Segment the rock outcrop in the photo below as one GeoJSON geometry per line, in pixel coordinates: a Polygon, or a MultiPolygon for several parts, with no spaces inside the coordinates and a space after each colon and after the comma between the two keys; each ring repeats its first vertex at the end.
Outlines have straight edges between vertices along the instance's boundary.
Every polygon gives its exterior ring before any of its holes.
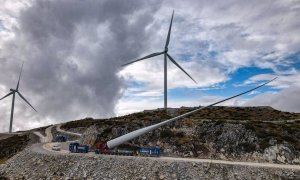
{"type": "Polygon", "coordinates": [[[93,125],[86,129],[86,130],[82,135],[80,138],[80,139],[79,143],[82,144],[90,146],[93,146],[94,145],[97,138],[97,136],[99,132],[99,131],[96,126],[93,125]]]}
{"type": "Polygon", "coordinates": [[[275,145],[270,147],[266,149],[265,148],[264,154],[263,154],[265,158],[269,160],[269,162],[280,163],[288,163],[290,164],[295,163],[299,163],[298,161],[300,160],[296,159],[295,160],[296,154],[294,148],[287,144],[288,145],[282,144],[278,144],[280,145],[275,145]]]}

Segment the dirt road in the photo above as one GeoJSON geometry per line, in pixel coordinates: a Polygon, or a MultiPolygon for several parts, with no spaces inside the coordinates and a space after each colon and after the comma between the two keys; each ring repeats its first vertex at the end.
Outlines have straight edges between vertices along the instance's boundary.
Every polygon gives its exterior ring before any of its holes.
{"type": "Polygon", "coordinates": [[[53,137],[51,131],[53,127],[54,126],[48,126],[50,127],[46,128],[45,132],[46,136],[42,135],[41,133],[37,131],[34,132],[32,132],[40,138],[40,142],[43,143],[47,143],[52,142],[53,137]]]}
{"type": "MultiPolygon", "coordinates": [[[[68,144],[71,142],[57,143],[49,143],[52,141],[53,137],[51,131],[51,129],[55,126],[49,126],[45,131],[45,132],[47,136],[46,137],[42,136],[39,132],[34,132],[42,139],[40,140],[44,139],[45,140],[43,141],[48,143],[43,143],[37,144],[32,146],[32,150],[36,152],[47,154],[61,154],[73,156],[75,155],[78,156],[101,156],[106,157],[123,158],[130,159],[141,158],[146,160],[149,159],[157,160],[162,161],[181,161],[199,163],[208,163],[217,164],[234,165],[245,166],[254,167],[275,168],[285,169],[300,170],[300,165],[277,164],[271,163],[248,162],[233,161],[206,159],[187,158],[165,157],[147,157],[127,156],[105,155],[97,155],[91,152],[91,153],[84,154],[78,153],[70,153],[68,150],[68,144]],[[54,144],[58,144],[62,147],[62,151],[54,151],[53,152],[52,147],[54,144]]],[[[56,128],[59,129],[65,133],[70,134],[78,134],[76,133],[65,131],[60,129],[60,125],[57,125],[56,128]]]]}
{"type": "Polygon", "coordinates": [[[76,133],[68,131],[62,130],[61,128],[61,124],[60,124],[56,126],[56,130],[59,132],[61,132],[67,134],[78,136],[80,137],[82,135],[80,133],[76,133]]]}

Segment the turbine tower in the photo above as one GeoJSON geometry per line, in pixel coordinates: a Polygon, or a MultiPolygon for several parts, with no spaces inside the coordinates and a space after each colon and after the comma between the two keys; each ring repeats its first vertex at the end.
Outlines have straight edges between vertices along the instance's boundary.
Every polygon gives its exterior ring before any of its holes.
{"type": "Polygon", "coordinates": [[[169,28],[167,37],[165,46],[164,51],[160,52],[153,53],[144,57],[138,59],[125,64],[122,66],[126,66],[133,63],[143,60],[153,57],[163,54],[164,54],[164,107],[166,111],[167,109],[167,59],[168,59],[173,63],[180,69],[190,78],[197,84],[197,82],[181,67],[168,52],[168,46],[170,41],[170,37],[172,25],[173,18],[174,14],[174,9],[173,11],[169,28]]]}
{"type": "Polygon", "coordinates": [[[19,85],[22,72],[23,66],[23,62],[22,64],[21,70],[20,72],[18,82],[16,88],[17,89],[10,89],[11,92],[6,95],[0,99],[1,100],[11,95],[13,95],[12,100],[11,116],[10,120],[9,133],[13,132],[12,131],[13,117],[14,111],[15,95],[16,93],[31,107],[37,112],[35,108],[31,105],[19,91],[19,85]]]}

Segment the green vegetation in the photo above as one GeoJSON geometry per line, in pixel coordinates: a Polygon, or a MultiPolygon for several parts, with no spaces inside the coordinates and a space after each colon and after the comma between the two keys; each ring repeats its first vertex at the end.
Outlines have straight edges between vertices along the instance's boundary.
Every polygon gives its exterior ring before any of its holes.
{"type": "Polygon", "coordinates": [[[280,143],[287,142],[294,146],[296,150],[300,151],[299,145],[300,141],[300,122],[284,123],[275,123],[265,122],[254,121],[250,122],[244,123],[246,128],[250,130],[255,131],[256,135],[259,139],[259,143],[261,151],[270,146],[270,145],[269,141],[272,139],[276,140],[277,143],[280,143]]]}
{"type": "Polygon", "coordinates": [[[177,137],[176,140],[176,146],[178,147],[185,144],[190,142],[191,140],[191,138],[187,136],[182,136],[184,137],[177,137]]]}
{"type": "Polygon", "coordinates": [[[182,131],[178,131],[180,132],[177,132],[175,136],[179,138],[183,138],[185,135],[186,134],[182,131]]]}
{"type": "MultiPolygon", "coordinates": [[[[231,107],[213,106],[215,107],[208,108],[197,112],[190,116],[188,117],[193,118],[200,117],[203,119],[225,120],[238,120],[269,121],[283,120],[296,119],[300,119],[300,114],[298,113],[292,113],[279,111],[274,109],[270,107],[231,107]]],[[[178,110],[178,114],[182,114],[190,111],[195,109],[197,108],[181,108],[178,110]]]]}
{"type": "Polygon", "coordinates": [[[160,136],[162,139],[165,138],[170,138],[174,137],[174,133],[169,129],[164,129],[166,130],[162,130],[160,134],[160,136]]]}
{"type": "Polygon", "coordinates": [[[245,143],[240,143],[240,145],[244,152],[248,152],[246,153],[252,152],[256,150],[256,146],[255,145],[250,143],[244,142],[245,143]]]}
{"type": "Polygon", "coordinates": [[[14,155],[18,152],[22,150],[26,147],[27,143],[29,140],[29,139],[28,135],[15,135],[1,140],[0,143],[0,150],[1,148],[0,155],[0,162],[4,162],[8,159],[14,155]]]}

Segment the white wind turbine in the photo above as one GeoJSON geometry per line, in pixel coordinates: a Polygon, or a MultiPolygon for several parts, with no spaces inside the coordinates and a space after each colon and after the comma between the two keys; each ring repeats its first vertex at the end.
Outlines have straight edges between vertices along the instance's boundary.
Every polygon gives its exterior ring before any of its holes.
{"type": "Polygon", "coordinates": [[[13,117],[14,111],[15,95],[16,93],[30,106],[37,112],[35,108],[31,105],[19,91],[19,85],[22,72],[23,67],[23,63],[21,69],[21,71],[20,72],[18,81],[16,89],[12,89],[11,87],[10,91],[12,91],[0,99],[1,100],[11,95],[13,95],[12,101],[11,116],[10,120],[9,133],[13,132],[12,131],[13,117]]]}
{"type": "Polygon", "coordinates": [[[164,54],[164,108],[167,109],[167,58],[173,63],[180,69],[189,77],[196,83],[197,83],[180,65],[174,60],[168,52],[168,47],[170,40],[170,36],[171,32],[172,24],[174,13],[174,11],[173,11],[171,20],[167,37],[165,46],[164,51],[160,52],[153,53],[144,57],[138,59],[125,64],[122,66],[126,66],[133,63],[143,60],[153,57],[163,54],[164,54]]]}

